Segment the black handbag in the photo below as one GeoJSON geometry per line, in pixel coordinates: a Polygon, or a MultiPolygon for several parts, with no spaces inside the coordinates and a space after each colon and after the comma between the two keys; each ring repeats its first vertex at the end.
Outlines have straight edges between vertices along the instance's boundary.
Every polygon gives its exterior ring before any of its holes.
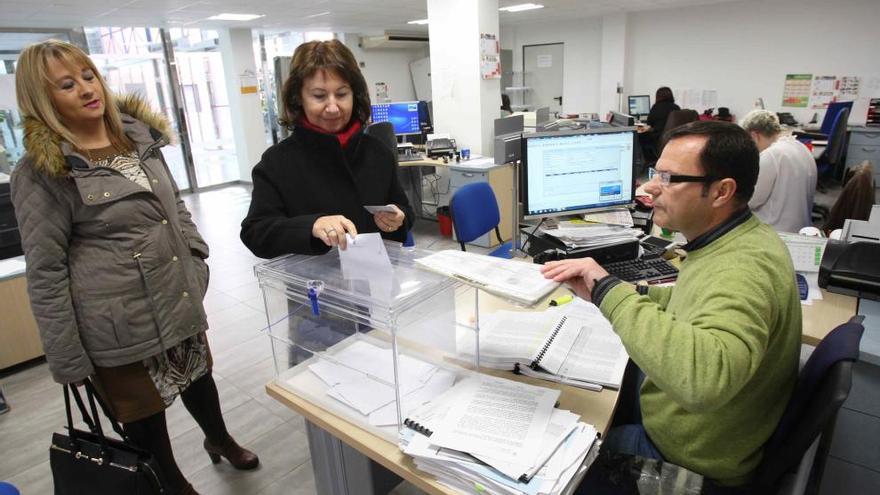
{"type": "Polygon", "coordinates": [[[167,493],[158,463],[150,453],[132,445],[120,426],[110,414],[100,398],[96,396],[92,383],[86,379],[85,387],[92,414],[87,412],[77,387],[73,385],[64,385],[64,392],[68,434],[54,433],[50,450],[50,463],[56,495],[105,494],[115,494],[134,495],[167,493]],[[103,432],[95,404],[97,400],[113,428],[121,436],[122,441],[106,437],[103,432]],[[89,431],[76,430],[73,425],[70,397],[72,393],[84,421],[89,426],[89,431]]]}

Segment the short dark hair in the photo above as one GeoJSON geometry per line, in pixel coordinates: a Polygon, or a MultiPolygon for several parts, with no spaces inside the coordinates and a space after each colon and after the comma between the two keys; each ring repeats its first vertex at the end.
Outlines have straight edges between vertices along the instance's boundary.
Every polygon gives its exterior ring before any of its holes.
{"type": "Polygon", "coordinates": [[[369,121],[371,114],[370,98],[366,82],[351,51],[340,41],[335,39],[327,41],[312,41],[299,45],[294,52],[287,78],[283,84],[281,94],[281,124],[288,127],[293,127],[304,114],[301,98],[304,81],[322,70],[333,72],[348,83],[351,87],[353,94],[352,119],[358,119],[362,124],[369,121]]]}
{"type": "Polygon", "coordinates": [[[697,121],[669,130],[667,144],[676,139],[692,136],[705,137],[706,140],[699,156],[699,162],[704,174],[717,179],[733,178],[737,185],[735,195],[743,204],[748,202],[753,194],[759,171],[759,152],[749,133],[734,123],[719,121],[697,121]]]}
{"type": "Polygon", "coordinates": [[[672,91],[669,87],[661,87],[657,89],[655,96],[655,102],[661,102],[666,101],[674,103],[674,95],[672,91]]]}

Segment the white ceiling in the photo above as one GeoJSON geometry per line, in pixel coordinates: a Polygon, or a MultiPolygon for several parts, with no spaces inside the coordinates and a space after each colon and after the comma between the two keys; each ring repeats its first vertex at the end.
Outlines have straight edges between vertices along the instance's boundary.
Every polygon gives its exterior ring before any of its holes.
{"type": "MultiPolygon", "coordinates": [[[[0,0],[0,28],[66,28],[84,26],[134,26],[202,28],[233,27],[262,28],[272,30],[319,31],[373,33],[385,30],[428,31],[426,26],[407,25],[406,21],[427,18],[426,0],[262,0],[256,1],[234,0],[119,0],[115,2],[104,0],[0,0]],[[206,18],[221,13],[242,13],[263,14],[261,18],[248,22],[210,21],[206,18]]],[[[500,12],[501,25],[577,19],[618,12],[718,3],[732,0],[531,0],[546,6],[542,9],[516,13],[500,12]]],[[[499,0],[500,6],[522,4],[524,0],[499,0]]]]}

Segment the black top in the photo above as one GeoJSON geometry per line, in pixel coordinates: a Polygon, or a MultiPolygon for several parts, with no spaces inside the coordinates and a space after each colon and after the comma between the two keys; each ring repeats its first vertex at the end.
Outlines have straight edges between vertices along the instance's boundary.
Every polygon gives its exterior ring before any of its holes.
{"type": "Polygon", "coordinates": [[[266,150],[252,172],[253,190],[249,212],[242,222],[241,241],[258,257],[271,258],[285,254],[325,254],[330,248],[312,235],[312,227],[317,218],[328,215],[343,215],[354,223],[359,233],[379,232],[372,215],[364,209],[365,205],[396,204],[407,217],[396,232],[381,232],[382,238],[403,242],[414,220],[413,211],[399,182],[396,163],[391,150],[375,137],[359,132],[350,139],[346,148],[342,149],[336,136],[321,133],[297,126],[290,137],[266,150]]]}
{"type": "Polygon", "coordinates": [[[673,102],[667,101],[662,101],[654,104],[651,109],[646,123],[651,126],[651,133],[657,140],[661,137],[665,128],[668,117],[671,112],[675,110],[680,110],[679,106],[673,102]]]}

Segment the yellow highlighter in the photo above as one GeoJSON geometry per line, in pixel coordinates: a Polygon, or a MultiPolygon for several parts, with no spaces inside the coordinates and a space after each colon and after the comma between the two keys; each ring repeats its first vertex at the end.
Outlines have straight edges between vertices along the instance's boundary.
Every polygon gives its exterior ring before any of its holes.
{"type": "Polygon", "coordinates": [[[573,300],[573,295],[567,294],[551,300],[549,304],[551,306],[560,306],[568,303],[573,300]]]}

